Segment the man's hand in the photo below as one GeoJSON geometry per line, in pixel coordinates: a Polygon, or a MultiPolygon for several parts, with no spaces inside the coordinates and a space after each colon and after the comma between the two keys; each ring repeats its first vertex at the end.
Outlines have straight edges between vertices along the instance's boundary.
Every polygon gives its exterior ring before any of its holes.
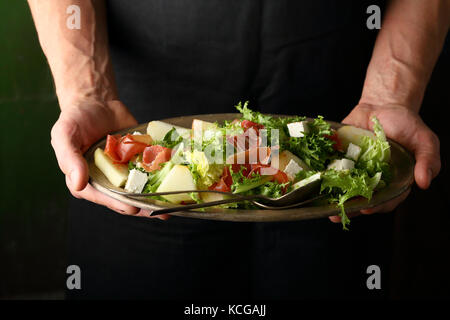
{"type": "MultiPolygon", "coordinates": [[[[414,172],[415,182],[420,188],[425,189],[429,187],[432,180],[439,172],[441,167],[440,154],[440,143],[436,134],[425,124],[417,113],[401,105],[387,105],[379,106],[367,104],[358,104],[353,110],[343,121],[344,123],[371,130],[373,125],[371,119],[374,115],[378,118],[385,131],[386,135],[393,140],[401,144],[414,154],[416,161],[414,172]]],[[[364,214],[371,214],[377,212],[387,212],[391,211],[407,198],[409,191],[382,206],[360,211],[364,214]]],[[[334,222],[340,222],[340,217],[334,216],[329,218],[334,222]]]]}
{"type": "MultiPolygon", "coordinates": [[[[66,108],[62,111],[58,120],[53,127],[51,133],[51,143],[55,151],[59,166],[66,176],[66,184],[73,196],[85,199],[107,207],[119,213],[123,214],[141,216],[149,216],[148,212],[113,199],[94,189],[88,182],[89,177],[87,164],[83,157],[83,153],[95,142],[103,137],[107,134],[124,128],[133,126],[137,124],[135,119],[121,102],[116,100],[110,101],[103,103],[96,101],[86,100],[77,103],[76,108],[66,108]]],[[[162,215],[157,217],[166,220],[168,215],[162,215]]]]}
{"type": "MultiPolygon", "coordinates": [[[[414,153],[416,160],[414,175],[416,183],[421,189],[428,189],[432,179],[440,172],[440,150],[438,137],[427,127],[418,114],[421,106],[426,87],[437,59],[442,49],[450,24],[450,1],[446,0],[420,1],[402,0],[390,0],[386,9],[381,29],[378,33],[371,59],[367,71],[360,102],[342,122],[368,129],[372,129],[371,117],[376,116],[382,125],[388,137],[396,141],[414,153]]],[[[365,214],[392,210],[407,197],[408,191],[398,198],[381,207],[360,211],[365,214]]],[[[340,221],[339,217],[329,217],[334,222],[340,221]]]]}
{"type": "MultiPolygon", "coordinates": [[[[74,4],[74,0],[43,1],[35,0],[28,0],[39,37],[40,43],[47,58],[54,78],[58,99],[61,109],[61,113],[51,132],[52,142],[60,168],[66,176],[66,182],[69,189],[75,197],[85,199],[108,207],[120,213],[143,216],[148,213],[113,199],[96,190],[88,184],[88,169],[87,164],[83,157],[83,153],[95,142],[107,134],[137,124],[135,118],[131,115],[126,107],[119,101],[110,58],[107,32],[106,9],[105,0],[87,1],[76,1],[76,5],[80,7],[82,28],[78,29],[70,29],[66,27],[67,7],[74,4]]],[[[162,215],[158,218],[167,219],[167,215],[162,215]]]]}

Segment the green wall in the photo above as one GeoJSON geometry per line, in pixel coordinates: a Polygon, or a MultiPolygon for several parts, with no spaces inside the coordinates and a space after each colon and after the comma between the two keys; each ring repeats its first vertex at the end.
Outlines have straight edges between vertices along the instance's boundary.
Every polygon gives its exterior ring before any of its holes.
{"type": "Polygon", "coordinates": [[[40,48],[30,11],[25,0],[17,1],[0,1],[0,18],[0,146],[1,193],[0,212],[0,298],[17,297],[43,297],[49,294],[59,296],[63,290],[65,272],[66,224],[68,192],[65,187],[64,177],[59,171],[50,143],[50,130],[59,113],[52,80],[46,60],[40,48]]]}

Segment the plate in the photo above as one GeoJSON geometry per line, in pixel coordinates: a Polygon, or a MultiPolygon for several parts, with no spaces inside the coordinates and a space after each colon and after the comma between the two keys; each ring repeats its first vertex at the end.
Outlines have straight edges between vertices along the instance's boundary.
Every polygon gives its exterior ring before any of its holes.
{"type": "MultiPolygon", "coordinates": [[[[335,204],[322,203],[294,209],[276,210],[262,210],[258,209],[250,210],[225,209],[217,208],[208,208],[204,211],[188,211],[173,213],[171,215],[193,218],[228,221],[255,222],[289,221],[322,218],[339,214],[335,204]]],[[[393,199],[407,191],[414,181],[414,158],[408,151],[399,144],[389,139],[391,147],[391,165],[393,173],[392,182],[385,188],[374,193],[370,201],[364,198],[356,198],[345,203],[346,212],[350,213],[380,205],[393,199]]],[[[104,149],[107,137],[96,143],[84,154],[89,167],[90,184],[99,191],[113,198],[133,206],[149,210],[171,207],[175,205],[157,200],[124,196],[113,192],[107,189],[124,190],[113,186],[99,169],[94,165],[94,153],[97,148],[104,149]]],[[[211,114],[195,115],[171,118],[160,120],[175,125],[190,128],[193,118],[211,122],[221,122],[242,117],[236,113],[227,113],[225,114],[211,114]]],[[[113,133],[122,135],[136,131],[146,133],[147,123],[113,133]]],[[[335,130],[343,125],[339,123],[328,121],[335,130]]],[[[276,117],[283,117],[283,115],[272,115],[276,117]]]]}

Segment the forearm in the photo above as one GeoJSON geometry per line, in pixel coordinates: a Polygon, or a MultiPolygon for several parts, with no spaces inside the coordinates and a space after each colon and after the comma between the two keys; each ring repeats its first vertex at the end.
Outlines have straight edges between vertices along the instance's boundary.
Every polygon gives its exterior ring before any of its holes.
{"type": "Polygon", "coordinates": [[[104,0],[28,0],[39,37],[40,43],[49,63],[54,79],[58,98],[62,110],[69,108],[78,101],[88,99],[107,101],[117,99],[115,84],[108,49],[104,0]],[[69,29],[66,24],[69,15],[65,12],[70,5],[78,5],[81,10],[81,29],[69,29]]]}
{"type": "Polygon", "coordinates": [[[406,106],[417,112],[420,108],[425,90],[436,61],[441,51],[450,23],[450,0],[391,0],[385,15],[382,26],[376,41],[371,61],[368,68],[360,103],[377,104],[394,104],[406,106]]]}

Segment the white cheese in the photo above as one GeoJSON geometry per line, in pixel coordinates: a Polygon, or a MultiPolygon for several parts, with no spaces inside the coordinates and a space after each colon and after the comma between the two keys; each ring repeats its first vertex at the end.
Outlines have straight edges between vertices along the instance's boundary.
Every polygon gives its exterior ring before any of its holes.
{"type": "Polygon", "coordinates": [[[136,131],[131,134],[133,135],[141,135],[143,134],[137,131],[136,131]]]}
{"type": "Polygon", "coordinates": [[[292,181],[294,180],[298,172],[299,172],[304,169],[298,165],[297,162],[292,159],[291,159],[288,164],[283,171],[287,174],[288,178],[292,181]]]}
{"type": "Polygon", "coordinates": [[[342,170],[344,170],[353,169],[355,164],[356,163],[352,160],[346,159],[341,159],[341,164],[342,170]]]}
{"type": "Polygon", "coordinates": [[[125,190],[129,192],[136,193],[141,193],[144,187],[148,180],[148,178],[147,174],[143,172],[136,169],[132,169],[129,173],[127,181],[125,186],[125,190]]]}
{"type": "Polygon", "coordinates": [[[297,189],[313,182],[321,179],[321,173],[319,172],[315,174],[296,183],[293,186],[294,189],[297,189]]]}
{"type": "Polygon", "coordinates": [[[295,122],[287,124],[288,129],[291,137],[302,137],[309,132],[308,122],[306,121],[302,121],[300,122],[295,122]]]}
{"type": "Polygon", "coordinates": [[[354,168],[354,164],[355,164],[353,160],[345,159],[341,159],[339,160],[335,160],[331,163],[328,165],[328,169],[333,169],[338,171],[352,169],[354,168]]]}
{"type": "Polygon", "coordinates": [[[352,143],[349,143],[349,145],[347,149],[346,157],[347,157],[356,161],[357,161],[361,152],[361,148],[359,146],[352,143]]]}

